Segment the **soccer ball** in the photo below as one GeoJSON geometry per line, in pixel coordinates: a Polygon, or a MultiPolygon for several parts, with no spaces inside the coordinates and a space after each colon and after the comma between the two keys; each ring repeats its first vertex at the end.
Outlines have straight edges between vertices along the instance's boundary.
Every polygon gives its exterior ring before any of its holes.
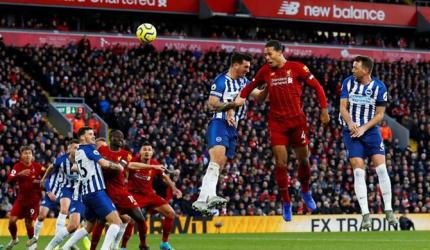
{"type": "Polygon", "coordinates": [[[143,23],[137,28],[136,33],[137,38],[144,43],[150,43],[155,40],[157,36],[157,32],[155,27],[151,24],[147,23],[143,23]]]}

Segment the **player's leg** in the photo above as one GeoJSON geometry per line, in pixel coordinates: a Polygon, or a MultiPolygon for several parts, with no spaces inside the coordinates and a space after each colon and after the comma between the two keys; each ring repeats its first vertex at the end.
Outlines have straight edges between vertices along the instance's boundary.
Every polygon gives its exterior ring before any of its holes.
{"type": "MultiPolygon", "coordinates": [[[[114,241],[111,246],[111,249],[119,249],[119,246],[124,234],[129,222],[130,222],[131,218],[126,214],[123,213],[123,212],[119,212],[121,213],[120,216],[122,223],[120,224],[120,228],[118,233],[114,240],[114,241]]],[[[94,233],[94,228],[93,231],[94,233]]],[[[119,210],[121,211],[121,209],[119,210]]],[[[122,211],[124,211],[123,209],[122,211]]]]}
{"type": "Polygon", "coordinates": [[[210,159],[206,172],[202,180],[199,197],[198,197],[197,201],[193,203],[193,208],[204,213],[208,213],[207,204],[209,197],[216,197],[216,189],[218,181],[219,174],[225,164],[227,160],[226,154],[229,143],[228,126],[225,121],[221,121],[213,120],[209,125],[207,134],[210,159]]]}
{"type": "MultiPolygon", "coordinates": [[[[69,213],[70,211],[69,222],[67,226],[68,227],[60,227],[57,231],[54,238],[51,241],[48,246],[45,250],[49,250],[53,249],[58,245],[70,234],[74,233],[78,228],[80,224],[81,220],[85,215],[85,207],[83,203],[79,200],[72,200],[70,204],[69,213]]],[[[86,226],[81,228],[86,230],[86,226]]],[[[69,245],[73,247],[74,244],[69,245]]],[[[83,230],[81,231],[84,232],[83,230]]],[[[68,248],[63,248],[66,249],[68,248]]]]}
{"type": "Polygon", "coordinates": [[[278,186],[279,192],[280,192],[283,204],[283,217],[285,221],[291,221],[292,217],[292,213],[291,200],[289,193],[289,183],[288,168],[287,164],[288,160],[288,156],[287,147],[283,145],[276,145],[272,146],[272,150],[275,160],[275,180],[278,186]]]}
{"type": "Polygon", "coordinates": [[[382,195],[384,203],[384,209],[386,214],[386,218],[390,225],[396,225],[398,222],[394,215],[392,207],[392,194],[390,177],[389,177],[386,165],[385,150],[384,144],[379,129],[375,128],[369,130],[364,139],[366,143],[367,147],[366,146],[367,153],[371,158],[372,164],[375,168],[377,174],[382,195]]]}
{"type": "Polygon", "coordinates": [[[390,225],[396,225],[398,222],[393,212],[392,205],[392,194],[390,177],[389,177],[387,169],[385,162],[385,155],[377,154],[371,157],[373,165],[374,166],[376,166],[376,170],[383,199],[384,203],[384,209],[386,214],[386,218],[390,225]]]}
{"type": "Polygon", "coordinates": [[[96,220],[96,223],[95,223],[91,232],[91,245],[90,250],[95,250],[101,238],[102,234],[103,231],[106,225],[106,222],[103,220],[96,220]]]}
{"type": "MultiPolygon", "coordinates": [[[[75,229],[76,230],[66,243],[63,245],[62,249],[64,250],[68,250],[73,246],[77,244],[77,242],[78,242],[85,237],[92,231],[95,220],[94,217],[90,219],[92,220],[90,222],[88,219],[86,226],[87,227],[83,227],[77,230],[75,229]]],[[[87,218],[88,213],[86,211],[85,215],[87,218]]],[[[79,222],[75,225],[77,225],[76,228],[79,226],[79,222]]]]}
{"type": "Polygon", "coordinates": [[[105,218],[109,225],[109,226],[106,232],[105,238],[102,245],[101,250],[109,250],[116,237],[119,232],[120,229],[121,219],[117,211],[113,209],[105,218]]]}
{"type": "Polygon", "coordinates": [[[17,236],[17,227],[16,223],[18,219],[18,215],[14,215],[19,213],[20,209],[17,205],[17,207],[15,207],[16,202],[13,207],[11,211],[11,216],[9,217],[8,228],[12,239],[11,240],[6,247],[6,249],[11,249],[20,242],[17,236]]]}
{"type": "MultiPolygon", "coordinates": [[[[121,249],[127,249],[127,244],[133,233],[134,225],[135,227],[135,223],[132,219],[128,224],[123,236],[121,245],[121,249]]],[[[146,224],[145,222],[145,227],[143,232],[142,232],[145,236],[146,238],[147,230],[146,224]]],[[[140,232],[139,233],[140,235],[140,232]]]]}
{"type": "Polygon", "coordinates": [[[298,180],[300,181],[301,187],[301,193],[302,197],[306,204],[307,208],[313,211],[317,208],[315,202],[312,197],[310,187],[310,177],[311,175],[309,158],[309,151],[308,146],[304,146],[302,147],[296,147],[295,146],[294,151],[297,157],[298,163],[299,161],[298,174],[298,180]]]}
{"type": "Polygon", "coordinates": [[[160,250],[169,250],[173,249],[168,242],[169,235],[171,232],[174,224],[174,220],[176,216],[176,215],[172,207],[168,204],[164,204],[164,205],[156,207],[154,210],[155,210],[164,216],[164,219],[162,223],[162,227],[163,231],[162,236],[162,242],[160,246],[160,250]]]}
{"type": "Polygon", "coordinates": [[[354,178],[354,189],[361,211],[363,218],[361,225],[361,229],[368,229],[371,227],[371,223],[368,205],[367,188],[365,177],[366,175],[365,167],[366,168],[364,160],[366,156],[365,153],[364,146],[360,139],[351,138],[349,131],[343,129],[343,140],[348,153],[348,157],[353,170],[354,178]]]}
{"type": "Polygon", "coordinates": [[[69,210],[71,203],[71,197],[69,197],[63,196],[60,200],[60,211],[56,221],[56,230],[57,232],[60,228],[64,228],[66,225],[66,219],[69,212],[69,210]]]}
{"type": "Polygon", "coordinates": [[[27,243],[27,247],[29,247],[37,243],[37,242],[39,238],[41,229],[43,225],[43,222],[46,218],[50,210],[50,208],[42,203],[42,207],[41,205],[39,209],[39,214],[35,223],[34,228],[34,235],[27,243]]]}

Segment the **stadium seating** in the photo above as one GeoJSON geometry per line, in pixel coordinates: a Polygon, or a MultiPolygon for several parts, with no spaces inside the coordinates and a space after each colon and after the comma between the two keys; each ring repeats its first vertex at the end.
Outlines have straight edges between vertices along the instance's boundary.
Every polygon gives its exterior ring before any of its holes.
{"type": "MultiPolygon", "coordinates": [[[[210,115],[205,105],[211,80],[228,66],[228,53],[214,50],[209,52],[165,50],[158,53],[148,46],[131,49],[119,47],[102,50],[89,50],[81,46],[70,45],[65,48],[24,48],[20,50],[41,68],[33,70],[42,74],[32,74],[34,79],[16,81],[19,86],[30,83],[49,87],[51,95],[81,97],[109,123],[111,127],[121,129],[126,135],[129,148],[136,152],[143,140],[147,140],[154,144],[157,158],[165,163],[181,170],[181,176],[174,179],[185,195],[183,199],[174,201],[174,206],[179,214],[192,215],[191,203],[196,197],[202,174],[208,161],[205,145],[205,131],[210,115]],[[56,80],[48,82],[50,75],[56,80]]],[[[387,163],[392,182],[394,195],[393,202],[395,211],[428,212],[430,208],[430,179],[428,151],[430,144],[430,124],[423,112],[428,115],[430,111],[429,96],[430,63],[402,62],[392,64],[378,63],[375,67],[375,74],[387,84],[390,94],[388,113],[410,128],[419,130],[411,135],[418,143],[418,152],[406,151],[402,152],[394,140],[387,151],[387,163]]],[[[305,88],[303,96],[311,134],[312,188],[318,209],[315,213],[358,213],[359,209],[353,190],[353,175],[346,158],[346,152],[341,140],[340,127],[337,121],[340,85],[343,78],[350,74],[350,62],[321,58],[307,57],[297,59],[309,66],[326,90],[332,120],[328,126],[322,128],[318,120],[319,109],[313,89],[305,88]]],[[[273,168],[265,121],[266,104],[258,104],[251,100],[248,118],[240,122],[239,129],[240,142],[235,160],[227,164],[218,189],[219,194],[229,199],[229,204],[221,213],[229,215],[272,215],[281,213],[281,205],[272,172],[273,168]]],[[[293,155],[289,158],[289,167],[292,183],[290,189],[293,199],[293,212],[300,214],[308,213],[299,196],[300,186],[295,175],[296,161],[293,155]]],[[[381,213],[383,206],[375,174],[370,174],[367,179],[369,186],[369,205],[372,213],[381,213]]],[[[51,138],[48,148],[53,152],[58,152],[59,139],[51,138]]],[[[36,148],[38,155],[48,155],[40,158],[48,161],[52,154],[42,148],[36,148]]],[[[251,74],[263,63],[263,58],[256,56],[251,74]]],[[[35,127],[42,126],[42,122],[33,122],[35,127]]],[[[2,85],[9,83],[3,75],[2,85]]],[[[368,173],[375,173],[371,168],[368,173]]]]}

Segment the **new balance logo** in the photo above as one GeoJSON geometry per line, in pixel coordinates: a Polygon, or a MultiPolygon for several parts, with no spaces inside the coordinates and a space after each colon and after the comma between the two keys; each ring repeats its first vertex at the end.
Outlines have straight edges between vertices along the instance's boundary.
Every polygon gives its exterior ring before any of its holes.
{"type": "Polygon", "coordinates": [[[283,1],[283,2],[279,10],[278,11],[278,15],[295,15],[299,12],[300,2],[296,2],[290,1],[292,2],[287,1],[283,1]]]}

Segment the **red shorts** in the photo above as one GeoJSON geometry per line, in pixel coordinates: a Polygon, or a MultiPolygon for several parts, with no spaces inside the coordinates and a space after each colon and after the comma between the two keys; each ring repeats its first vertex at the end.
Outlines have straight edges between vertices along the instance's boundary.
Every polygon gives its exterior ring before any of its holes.
{"type": "Polygon", "coordinates": [[[111,199],[114,204],[117,208],[120,214],[126,213],[128,211],[137,208],[139,208],[139,205],[132,194],[131,194],[127,191],[122,191],[120,192],[108,192],[108,195],[111,199]]]}
{"type": "Polygon", "coordinates": [[[140,208],[153,208],[151,209],[158,207],[168,204],[168,203],[166,200],[155,193],[147,193],[143,194],[139,193],[133,193],[133,195],[139,205],[140,208]]]}
{"type": "Polygon", "coordinates": [[[15,216],[19,219],[27,219],[36,220],[38,216],[39,210],[39,201],[35,202],[32,204],[22,204],[21,202],[17,201],[13,204],[10,214],[11,216],[15,216]]]}
{"type": "Polygon", "coordinates": [[[269,130],[271,141],[271,146],[280,145],[284,145],[288,147],[291,144],[293,148],[304,147],[309,144],[308,131],[307,122],[306,117],[302,116],[301,117],[286,119],[279,119],[269,118],[269,130]]]}

